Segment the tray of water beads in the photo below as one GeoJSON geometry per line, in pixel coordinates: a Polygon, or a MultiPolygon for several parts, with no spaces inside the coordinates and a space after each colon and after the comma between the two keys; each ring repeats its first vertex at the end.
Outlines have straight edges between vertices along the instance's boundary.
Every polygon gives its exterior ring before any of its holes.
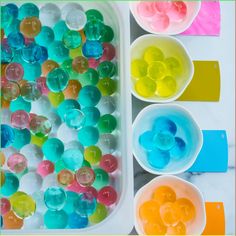
{"type": "MultiPolygon", "coordinates": [[[[1,144],[1,226],[4,230],[19,229],[27,230],[46,229],[84,229],[93,228],[100,222],[108,222],[107,218],[116,211],[122,198],[123,181],[126,181],[128,165],[126,161],[129,153],[126,146],[128,141],[123,136],[123,130],[128,131],[128,120],[121,114],[126,114],[129,104],[126,89],[120,90],[125,84],[122,78],[125,69],[121,61],[124,45],[121,41],[123,33],[119,28],[119,21],[113,7],[108,4],[88,3],[47,3],[41,4],[27,2],[19,4],[9,3],[1,7],[1,65],[2,76],[1,97],[2,105],[1,144]]],[[[93,231],[88,232],[105,233],[107,229],[98,227],[93,231]]]]}

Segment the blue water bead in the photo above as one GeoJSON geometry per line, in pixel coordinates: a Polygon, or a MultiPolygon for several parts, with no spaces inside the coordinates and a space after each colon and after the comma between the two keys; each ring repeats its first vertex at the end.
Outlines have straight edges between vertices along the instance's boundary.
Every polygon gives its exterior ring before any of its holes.
{"type": "Polygon", "coordinates": [[[24,79],[30,81],[34,81],[41,76],[42,71],[41,70],[41,66],[39,62],[37,62],[33,64],[27,63],[26,62],[22,65],[24,69],[24,79]]]}
{"type": "Polygon", "coordinates": [[[10,47],[14,48],[15,49],[19,49],[23,48],[24,44],[25,44],[25,40],[23,34],[22,34],[19,32],[11,32],[7,37],[7,41],[10,47]]]}
{"type": "Polygon", "coordinates": [[[69,32],[69,29],[66,24],[65,21],[61,20],[62,21],[58,21],[54,26],[53,29],[55,37],[55,41],[56,40],[62,41],[63,36],[68,30],[69,32]]]}
{"type": "Polygon", "coordinates": [[[37,62],[41,59],[42,55],[42,50],[41,46],[38,45],[34,43],[31,43],[27,45],[22,49],[21,54],[22,52],[22,58],[25,62],[30,63],[32,64],[37,62]]]}
{"type": "Polygon", "coordinates": [[[66,227],[68,223],[68,216],[65,211],[62,210],[58,211],[53,211],[49,210],[45,213],[44,218],[44,223],[46,227],[46,228],[51,229],[62,229],[66,228],[66,227]]]}
{"type": "Polygon", "coordinates": [[[74,204],[75,212],[82,216],[86,217],[91,215],[95,212],[97,203],[95,198],[92,194],[88,193],[81,193],[78,198],[75,202],[74,204]]]}
{"type": "Polygon", "coordinates": [[[144,133],[140,135],[139,140],[139,144],[145,149],[149,151],[149,150],[153,150],[155,147],[154,143],[154,139],[155,133],[152,131],[148,131],[144,132],[144,133]]]}
{"type": "Polygon", "coordinates": [[[10,14],[15,18],[19,17],[18,16],[18,8],[15,4],[11,3],[5,5],[9,10],[10,14]]]}
{"type": "Polygon", "coordinates": [[[51,43],[48,48],[48,52],[50,59],[54,60],[60,63],[67,59],[68,59],[69,55],[69,49],[67,49],[61,41],[55,41],[51,43]]]}
{"type": "Polygon", "coordinates": [[[24,5],[23,3],[19,9],[19,13],[18,16],[19,20],[22,20],[27,17],[31,17],[36,16],[34,17],[39,17],[39,10],[37,6],[35,4],[31,3],[25,3],[24,5]]]}
{"type": "Polygon", "coordinates": [[[14,147],[19,150],[20,149],[24,146],[30,143],[31,139],[31,134],[29,130],[28,129],[24,129],[18,130],[20,129],[14,129],[15,135],[15,139],[12,145],[14,147]]]}
{"type": "Polygon", "coordinates": [[[20,96],[20,97],[17,98],[17,99],[10,102],[10,111],[13,112],[17,111],[18,110],[23,110],[27,112],[30,112],[31,108],[31,103],[26,101],[20,96]]]}
{"type": "Polygon", "coordinates": [[[66,202],[63,209],[67,214],[70,214],[74,212],[74,203],[78,198],[79,196],[76,192],[68,191],[66,192],[67,196],[66,202]]]}
{"type": "Polygon", "coordinates": [[[68,149],[66,150],[65,150],[61,157],[66,167],[67,168],[73,171],[75,171],[82,167],[83,161],[83,153],[78,149],[68,149]]]}
{"type": "Polygon", "coordinates": [[[39,60],[39,64],[40,62],[41,64],[47,60],[48,58],[48,51],[46,47],[42,46],[41,47],[41,56],[39,60]]]}
{"type": "Polygon", "coordinates": [[[82,110],[83,114],[84,112],[85,118],[85,124],[83,125],[88,126],[92,126],[96,125],[100,117],[100,111],[95,107],[84,107],[82,110]]]}
{"type": "Polygon", "coordinates": [[[93,58],[98,59],[102,56],[103,52],[103,48],[101,42],[97,41],[89,41],[87,40],[83,46],[82,49],[83,55],[88,58],[93,58]]]}
{"type": "Polygon", "coordinates": [[[80,104],[81,105],[87,107],[96,106],[101,98],[101,93],[97,87],[90,85],[83,87],[80,91],[78,96],[78,100],[80,104]]]}
{"type": "Polygon", "coordinates": [[[49,160],[53,162],[55,162],[60,159],[62,154],[63,154],[64,150],[64,145],[61,140],[60,140],[56,138],[50,138],[43,144],[42,149],[43,153],[47,160],[49,160]]]}
{"type": "Polygon", "coordinates": [[[5,148],[9,146],[14,142],[15,138],[15,134],[14,129],[10,126],[5,124],[1,124],[1,148],[5,148]]]}
{"type": "Polygon", "coordinates": [[[78,139],[80,142],[81,143],[85,146],[89,146],[94,145],[98,142],[99,136],[99,132],[97,128],[92,126],[86,126],[82,128],[78,131],[78,139]]]}
{"type": "Polygon", "coordinates": [[[13,19],[12,23],[7,27],[4,29],[4,32],[7,37],[11,32],[19,32],[20,22],[21,21],[17,19],[13,19]]]}
{"type": "Polygon", "coordinates": [[[1,195],[6,196],[10,196],[16,192],[17,192],[17,191],[19,187],[19,180],[15,174],[11,173],[7,173],[9,172],[5,173],[5,182],[1,188],[1,195]]]}
{"type": "Polygon", "coordinates": [[[72,109],[68,111],[65,115],[65,123],[66,123],[68,127],[76,129],[78,129],[82,127],[83,127],[83,126],[85,122],[85,115],[78,109],[72,109]]]}
{"type": "Polygon", "coordinates": [[[10,26],[10,25],[12,22],[14,18],[12,12],[11,14],[10,8],[9,8],[6,6],[1,6],[1,28],[5,28],[9,26],[10,26]]]}
{"type": "Polygon", "coordinates": [[[153,126],[153,130],[157,132],[164,131],[168,131],[172,133],[174,135],[175,135],[177,131],[177,127],[175,123],[171,120],[166,117],[162,116],[160,117],[158,117],[154,122],[153,126]]]}
{"type": "Polygon", "coordinates": [[[161,169],[165,168],[167,164],[168,164],[170,160],[170,156],[169,152],[164,152],[158,149],[154,149],[156,150],[153,150],[147,153],[147,159],[150,165],[155,168],[160,169],[161,169]]]}
{"type": "Polygon", "coordinates": [[[170,150],[170,154],[171,158],[175,159],[173,160],[178,160],[183,157],[184,157],[184,156],[186,152],[186,144],[183,139],[179,138],[180,137],[175,137],[175,143],[174,147],[170,150]]]}
{"type": "Polygon", "coordinates": [[[163,151],[167,151],[171,149],[175,144],[175,140],[174,136],[171,132],[167,131],[162,131],[155,133],[155,135],[153,139],[154,145],[159,149],[163,151]]]}
{"type": "Polygon", "coordinates": [[[51,28],[47,26],[43,26],[41,29],[40,33],[35,37],[35,41],[40,45],[46,47],[50,45],[54,40],[55,36],[54,38],[54,33],[52,29],[51,28]]]}
{"type": "Polygon", "coordinates": [[[60,104],[57,109],[57,112],[60,117],[64,122],[65,119],[65,115],[69,110],[74,109],[80,109],[80,104],[75,100],[71,99],[67,99],[65,100],[61,103],[60,104]]]}
{"type": "Polygon", "coordinates": [[[13,55],[13,50],[11,48],[8,44],[7,41],[3,41],[1,44],[1,63],[10,63],[12,61],[13,57],[14,53],[13,55]]]}
{"type": "Polygon", "coordinates": [[[88,223],[88,218],[86,217],[81,216],[78,214],[74,212],[73,213],[69,215],[68,220],[68,224],[70,228],[75,229],[83,228],[87,227],[88,223]]]}

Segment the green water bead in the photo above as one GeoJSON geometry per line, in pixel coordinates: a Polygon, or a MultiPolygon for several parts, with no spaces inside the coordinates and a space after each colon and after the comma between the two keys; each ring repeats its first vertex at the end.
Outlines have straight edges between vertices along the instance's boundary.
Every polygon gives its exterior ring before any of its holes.
{"type": "Polygon", "coordinates": [[[39,147],[41,147],[48,138],[48,136],[40,137],[39,137],[35,135],[31,134],[31,143],[37,145],[39,147]]]}
{"type": "Polygon", "coordinates": [[[105,26],[104,25],[100,20],[96,19],[90,19],[86,24],[84,28],[84,30],[86,37],[87,40],[94,41],[100,40],[102,35],[104,31],[105,26]]]}
{"type": "Polygon", "coordinates": [[[5,181],[2,187],[1,188],[1,195],[6,196],[10,196],[16,192],[18,190],[19,186],[19,180],[16,175],[15,175],[12,173],[5,173],[5,181]]]}
{"type": "Polygon", "coordinates": [[[72,65],[73,60],[72,59],[68,59],[66,60],[62,63],[60,67],[69,74],[69,76],[70,80],[77,79],[79,75],[73,70],[72,65]]]}
{"type": "Polygon", "coordinates": [[[94,69],[92,68],[88,68],[88,70],[84,73],[79,75],[79,80],[82,85],[82,86],[91,85],[95,85],[97,84],[99,80],[99,76],[98,72],[94,69]]]}
{"type": "Polygon", "coordinates": [[[91,165],[88,161],[84,160],[82,166],[83,167],[87,167],[91,168],[91,165]]]}
{"type": "Polygon", "coordinates": [[[108,211],[106,207],[102,204],[98,203],[96,207],[96,208],[95,212],[91,215],[89,217],[89,222],[93,224],[96,224],[102,221],[107,217],[108,213],[108,211]]]}
{"type": "Polygon", "coordinates": [[[56,162],[54,166],[55,168],[55,172],[58,173],[62,170],[65,169],[66,169],[65,163],[64,163],[62,159],[60,159],[57,161],[56,162]]]}
{"type": "Polygon", "coordinates": [[[49,45],[48,50],[49,58],[52,60],[56,61],[60,63],[67,59],[68,59],[69,55],[69,49],[67,49],[61,41],[55,41],[53,42],[49,45]]]}
{"type": "Polygon", "coordinates": [[[52,92],[49,92],[48,94],[48,98],[53,107],[58,107],[64,100],[64,94],[61,92],[56,93],[52,92]]]}
{"type": "Polygon", "coordinates": [[[82,40],[81,36],[79,32],[74,30],[70,30],[66,32],[65,32],[63,36],[63,42],[66,48],[70,49],[74,49],[79,47],[81,45],[82,41],[82,40]]]}
{"type": "Polygon", "coordinates": [[[97,125],[100,133],[110,133],[115,130],[116,126],[117,126],[117,122],[115,117],[113,115],[107,114],[102,116],[101,116],[99,120],[97,125]]]}
{"type": "Polygon", "coordinates": [[[97,85],[97,86],[99,89],[102,95],[105,96],[111,95],[116,92],[117,88],[117,82],[114,80],[110,78],[102,78],[104,79],[100,79],[97,85]]]}
{"type": "Polygon", "coordinates": [[[53,211],[49,210],[45,213],[44,218],[44,222],[45,226],[49,229],[62,229],[66,228],[68,221],[68,216],[64,210],[57,211],[53,211]]]}
{"type": "Polygon", "coordinates": [[[100,40],[102,41],[100,42],[111,42],[113,40],[114,36],[114,32],[112,28],[110,26],[106,25],[105,24],[104,30],[102,34],[102,36],[100,40]]]}
{"type": "Polygon", "coordinates": [[[116,67],[115,64],[109,61],[104,61],[99,64],[97,69],[100,77],[103,78],[111,77],[115,75],[116,71],[116,67]]]}
{"type": "Polygon", "coordinates": [[[95,9],[90,9],[85,12],[87,19],[87,21],[96,19],[102,21],[103,21],[103,16],[101,12],[95,9]]]}
{"type": "Polygon", "coordinates": [[[99,147],[95,146],[91,146],[87,147],[84,151],[84,156],[85,160],[89,162],[89,163],[93,165],[99,163],[99,160],[100,162],[102,156],[102,152],[99,147]]]}
{"type": "Polygon", "coordinates": [[[58,21],[54,26],[53,29],[55,37],[55,40],[61,41],[63,37],[64,34],[68,31],[69,31],[69,29],[66,24],[65,21],[61,20],[62,21],[58,21]]]}
{"type": "Polygon", "coordinates": [[[92,186],[96,188],[98,190],[108,185],[109,183],[109,177],[108,173],[104,171],[105,170],[99,168],[95,168],[94,170],[95,176],[95,180],[92,186]]]}
{"type": "Polygon", "coordinates": [[[26,101],[20,96],[15,100],[10,102],[10,111],[13,112],[17,111],[18,110],[23,110],[27,112],[30,112],[31,108],[31,103],[26,101]]]}

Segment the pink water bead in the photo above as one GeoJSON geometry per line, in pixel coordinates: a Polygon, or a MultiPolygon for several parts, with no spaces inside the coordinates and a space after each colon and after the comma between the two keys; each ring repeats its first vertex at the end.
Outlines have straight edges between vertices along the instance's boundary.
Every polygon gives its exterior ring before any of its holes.
{"type": "Polygon", "coordinates": [[[78,180],[74,180],[68,187],[67,185],[67,190],[78,193],[83,193],[85,191],[85,187],[81,186],[77,181],[78,180]]]}
{"type": "Polygon", "coordinates": [[[92,186],[88,186],[83,188],[82,189],[82,193],[87,193],[91,195],[95,198],[97,199],[98,194],[97,190],[93,187],[92,186]]]}
{"type": "Polygon", "coordinates": [[[106,171],[106,172],[111,173],[115,171],[118,167],[118,162],[116,157],[110,154],[105,154],[107,155],[102,156],[101,160],[99,166],[100,164],[100,167],[106,171]]]}
{"type": "Polygon", "coordinates": [[[172,6],[172,1],[159,1],[155,2],[155,4],[156,10],[162,13],[166,13],[172,6]]]}
{"type": "Polygon", "coordinates": [[[8,80],[13,81],[18,81],[22,79],[24,74],[24,70],[21,64],[15,62],[13,63],[8,64],[5,71],[5,75],[8,80]]]}
{"type": "Polygon", "coordinates": [[[36,81],[37,84],[40,91],[43,95],[47,95],[48,94],[50,90],[48,88],[46,84],[46,77],[39,77],[36,81]]]}
{"type": "Polygon", "coordinates": [[[94,59],[96,58],[89,58],[88,61],[90,69],[91,68],[96,69],[100,62],[101,61],[94,59]]]}
{"type": "Polygon", "coordinates": [[[117,201],[117,194],[115,190],[112,186],[106,186],[99,190],[97,199],[98,201],[99,202],[107,206],[109,206],[113,204],[117,201]]]}
{"type": "Polygon", "coordinates": [[[11,207],[10,201],[6,198],[1,198],[0,201],[0,209],[1,215],[3,215],[8,212],[10,211],[11,207]]]}
{"type": "Polygon", "coordinates": [[[27,160],[25,156],[19,153],[15,153],[13,154],[9,157],[7,161],[7,165],[10,170],[15,173],[20,173],[24,171],[27,167],[27,160]]]}
{"type": "Polygon", "coordinates": [[[171,21],[173,21],[180,22],[184,20],[187,14],[187,5],[182,1],[174,1],[172,4],[171,8],[168,10],[167,14],[169,17],[171,21]]]}
{"type": "Polygon", "coordinates": [[[27,128],[29,127],[30,117],[28,113],[26,111],[22,110],[18,110],[14,112],[11,115],[11,123],[13,127],[21,129],[27,128]]]}
{"type": "Polygon", "coordinates": [[[162,31],[166,30],[169,26],[170,22],[170,20],[168,16],[168,15],[160,13],[156,13],[158,14],[155,14],[155,16],[153,16],[150,23],[150,27],[155,31],[162,31]]]}
{"type": "Polygon", "coordinates": [[[101,58],[99,60],[100,62],[105,61],[109,61],[113,60],[116,54],[116,52],[115,48],[112,44],[108,43],[103,43],[103,54],[101,58]]]}
{"type": "Polygon", "coordinates": [[[151,17],[156,13],[155,2],[152,2],[142,1],[138,3],[137,7],[137,11],[140,16],[145,18],[150,17],[151,17]]]}
{"type": "Polygon", "coordinates": [[[37,173],[41,175],[41,177],[44,177],[54,172],[54,165],[51,161],[47,160],[42,160],[44,161],[40,162],[37,168],[37,173]]]}

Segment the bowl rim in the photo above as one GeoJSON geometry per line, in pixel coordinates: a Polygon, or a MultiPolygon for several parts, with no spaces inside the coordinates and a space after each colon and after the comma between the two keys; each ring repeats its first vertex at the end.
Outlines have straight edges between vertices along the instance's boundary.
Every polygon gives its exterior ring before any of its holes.
{"type": "Polygon", "coordinates": [[[199,188],[190,182],[186,180],[176,176],[172,175],[166,175],[162,176],[158,176],[154,178],[146,184],[141,187],[136,193],[134,197],[134,225],[135,229],[139,235],[144,235],[144,232],[140,229],[138,221],[136,216],[137,214],[137,207],[138,201],[140,197],[145,191],[146,188],[153,183],[157,182],[161,179],[170,179],[179,181],[187,185],[197,193],[199,198],[200,198],[201,206],[203,210],[203,213],[202,224],[199,230],[199,234],[202,234],[206,225],[206,214],[205,201],[202,193],[199,188]]]}
{"type": "Polygon", "coordinates": [[[192,19],[190,20],[189,21],[186,25],[182,30],[177,30],[169,32],[158,32],[147,27],[143,25],[141,20],[138,18],[137,14],[134,13],[133,4],[137,3],[138,2],[134,2],[130,1],[129,4],[129,8],[132,15],[137,23],[141,28],[149,33],[155,34],[158,35],[177,35],[182,33],[188,29],[192,24],[198,15],[200,11],[201,7],[201,0],[197,1],[192,1],[197,3],[197,6],[194,14],[193,15],[192,19]]]}
{"type": "Polygon", "coordinates": [[[154,109],[160,109],[164,107],[175,108],[182,111],[183,112],[193,121],[197,130],[198,136],[198,144],[197,146],[194,154],[187,164],[183,167],[176,171],[163,172],[161,171],[151,169],[142,162],[133,145],[132,146],[133,155],[141,167],[148,172],[155,175],[172,175],[184,173],[186,171],[193,165],[196,160],[198,155],[200,152],[203,145],[203,135],[201,129],[199,125],[193,117],[192,115],[187,109],[180,105],[175,103],[170,103],[172,104],[152,104],[146,107],[140,111],[133,122],[132,126],[133,134],[134,132],[135,127],[136,129],[137,124],[142,116],[143,116],[148,112],[153,110],[154,109]]]}
{"type": "Polygon", "coordinates": [[[168,98],[159,100],[157,96],[157,99],[154,99],[142,97],[136,93],[136,92],[134,89],[134,83],[133,83],[131,74],[130,72],[131,93],[138,99],[142,101],[156,103],[167,103],[172,102],[176,100],[183,94],[187,87],[189,85],[193,78],[194,72],[194,66],[193,61],[191,57],[189,52],[182,42],[178,39],[172,36],[166,35],[165,35],[146,34],[137,38],[131,43],[130,50],[130,64],[132,59],[131,52],[133,49],[139,42],[148,38],[166,39],[170,40],[175,44],[177,44],[185,51],[187,59],[190,63],[190,73],[189,77],[186,81],[184,85],[175,96],[168,98]]]}

